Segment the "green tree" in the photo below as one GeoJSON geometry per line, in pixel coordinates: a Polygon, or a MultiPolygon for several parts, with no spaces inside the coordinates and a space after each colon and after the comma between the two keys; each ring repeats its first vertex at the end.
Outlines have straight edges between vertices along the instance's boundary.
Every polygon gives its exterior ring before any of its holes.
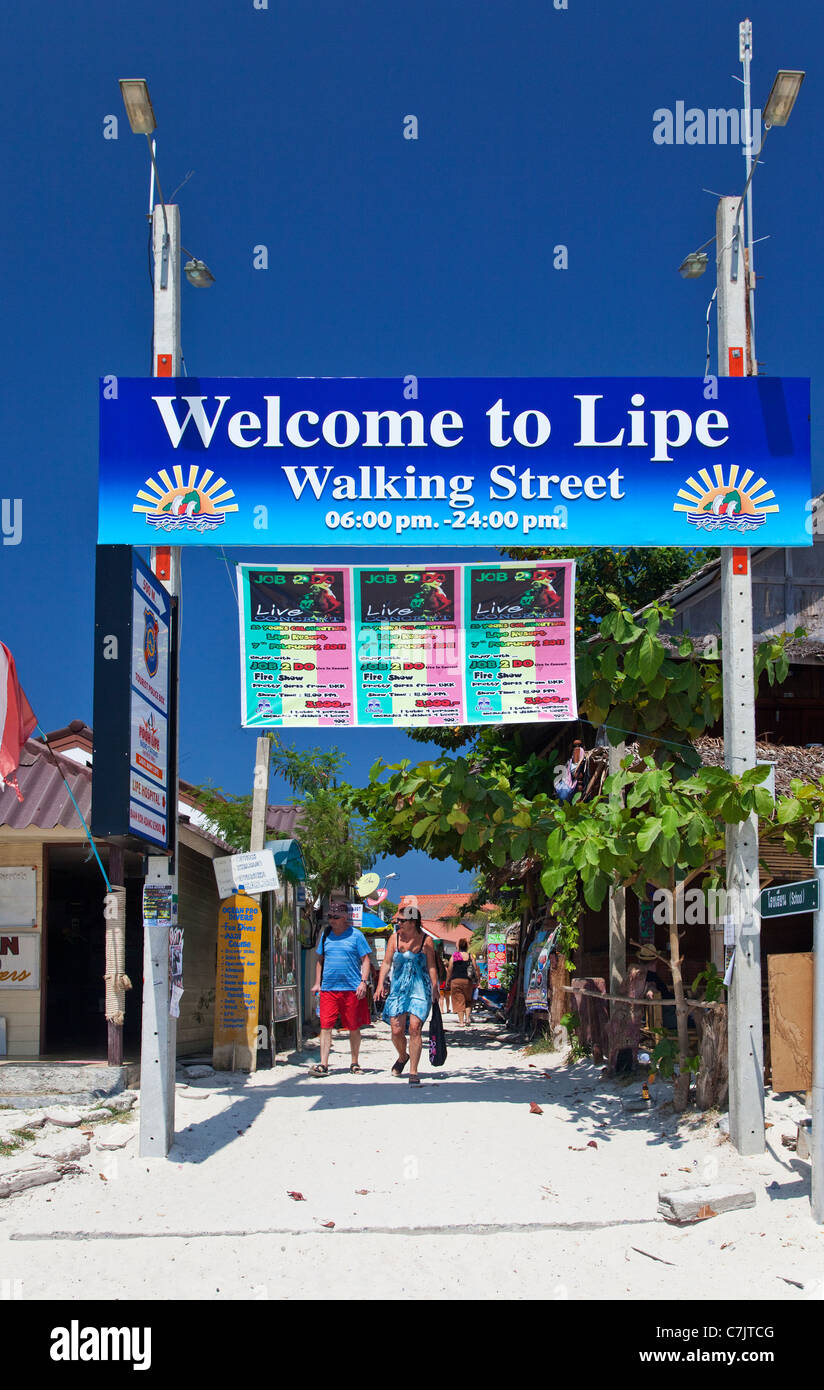
{"type": "MultiPolygon", "coordinates": [[[[324,902],[334,890],[348,889],[374,860],[376,848],[374,835],[362,820],[352,800],[352,790],[347,783],[338,781],[338,774],[347,761],[339,749],[311,749],[304,752],[283,745],[276,731],[268,733],[271,745],[270,770],[283,778],[295,794],[294,803],[299,810],[296,832],[306,868],[307,906],[316,933],[324,902]]],[[[221,788],[201,787],[195,790],[199,804],[225,840],[239,851],[248,850],[250,841],[252,795],[227,795],[221,788]]]]}
{"type": "MultiPolygon", "coordinates": [[[[643,770],[622,782],[609,778],[605,795],[593,802],[559,803],[553,793],[552,749],[528,752],[499,730],[485,730],[468,754],[447,755],[412,766],[408,760],[388,768],[378,761],[372,769],[369,786],[355,795],[362,813],[370,816],[387,849],[402,854],[410,843],[437,858],[454,857],[463,868],[476,870],[485,885],[507,885],[520,894],[520,909],[533,913],[540,894],[548,896],[565,928],[567,949],[575,947],[581,895],[591,907],[601,906],[610,883],[655,882],[667,887],[686,871],[706,868],[721,850],[723,825],[767,810],[760,768],[737,778],[723,769],[704,769],[692,741],[718,720],[723,706],[721,663],[696,653],[690,637],[680,638],[676,656],[659,635],[659,626],[673,615],[667,606],[652,602],[637,618],[611,593],[596,635],[578,648],[577,674],[580,710],[593,725],[606,725],[612,743],[619,743],[627,732],[635,736],[643,770]]],[[[786,841],[796,820],[807,835],[811,812],[818,813],[820,789],[809,789],[783,803],[775,818],[786,841]]],[[[787,676],[786,642],[800,631],[764,641],[755,655],[755,672],[773,682],[787,676]]],[[[676,929],[670,943],[679,1021],[679,1045],[684,1044],[686,1018],[676,929]]],[[[681,1050],[684,1073],[688,1063],[684,1045],[681,1050]]]]}
{"type": "Polygon", "coordinates": [[[626,609],[637,611],[689,576],[709,560],[717,557],[718,549],[667,547],[588,548],[582,547],[537,549],[536,548],[506,548],[503,553],[512,558],[532,561],[570,559],[576,561],[575,602],[576,629],[585,637],[597,631],[601,619],[612,610],[611,595],[617,595],[626,609]]]}

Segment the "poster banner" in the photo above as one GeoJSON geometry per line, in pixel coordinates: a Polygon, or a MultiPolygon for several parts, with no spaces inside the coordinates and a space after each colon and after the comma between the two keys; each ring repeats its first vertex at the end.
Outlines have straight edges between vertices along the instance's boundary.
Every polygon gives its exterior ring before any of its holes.
{"type": "Polygon", "coordinates": [[[214,1050],[242,1045],[252,1056],[256,1055],[261,958],[262,912],[260,905],[247,895],[236,894],[221,903],[218,916],[218,941],[214,1022],[214,1050]]]}
{"type": "Polygon", "coordinates": [[[245,727],[348,726],[353,725],[353,685],[352,634],[349,570],[333,567],[312,568],[241,564],[237,566],[242,670],[242,722],[245,727]]]}
{"type": "Polygon", "coordinates": [[[506,962],[506,943],[507,929],[498,927],[490,926],[487,932],[487,987],[491,990],[503,989],[500,977],[501,971],[506,962]]]}
{"type": "Polygon", "coordinates": [[[809,380],[769,378],[422,378],[174,379],[106,377],[100,381],[99,543],[106,544],[334,546],[475,546],[504,538],[515,545],[792,546],[812,544],[809,380]]]}
{"type": "Polygon", "coordinates": [[[359,726],[459,725],[464,722],[461,616],[462,606],[462,569],[461,565],[431,567],[357,567],[353,570],[356,670],[356,713],[359,726]]]}
{"type": "Polygon", "coordinates": [[[574,561],[531,564],[469,565],[465,573],[466,602],[465,621],[467,661],[466,724],[572,720],[577,716],[574,651],[574,561]]]}
{"type": "Polygon", "coordinates": [[[158,924],[164,924],[171,927],[173,919],[173,902],[172,881],[145,881],[143,888],[143,919],[145,925],[158,924]]]}
{"type": "Polygon", "coordinates": [[[170,1016],[177,1018],[180,1014],[180,1001],[184,992],[183,983],[183,959],[184,937],[183,928],[176,925],[170,927],[169,936],[170,1005],[170,1016]]]}
{"type": "Polygon", "coordinates": [[[539,1010],[544,1012],[548,1007],[548,992],[550,968],[549,949],[548,943],[549,933],[546,928],[537,932],[526,954],[524,965],[524,1001],[527,1012],[539,1010]]]}
{"type": "Polygon", "coordinates": [[[326,568],[322,571],[242,564],[238,568],[243,726],[247,727],[318,726],[397,727],[571,720],[577,715],[574,663],[574,561],[508,562],[493,565],[326,568]]]}

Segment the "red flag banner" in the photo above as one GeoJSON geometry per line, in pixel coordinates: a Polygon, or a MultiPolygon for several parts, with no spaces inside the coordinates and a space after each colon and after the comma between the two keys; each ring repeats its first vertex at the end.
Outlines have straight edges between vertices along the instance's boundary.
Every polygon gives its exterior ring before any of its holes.
{"type": "Polygon", "coordinates": [[[22,746],[37,725],[37,720],[18,679],[14,660],[10,651],[4,644],[0,642],[0,784],[13,786],[19,800],[23,801],[15,774],[19,765],[22,746]]]}

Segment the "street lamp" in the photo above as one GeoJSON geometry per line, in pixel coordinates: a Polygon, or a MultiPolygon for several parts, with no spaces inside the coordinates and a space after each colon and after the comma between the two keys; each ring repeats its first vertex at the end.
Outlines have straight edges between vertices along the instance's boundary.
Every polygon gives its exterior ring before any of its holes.
{"type": "Polygon", "coordinates": [[[694,252],[689,254],[679,267],[679,272],[683,278],[698,278],[703,275],[707,267],[708,262],[708,258],[705,252],[694,252]]]}
{"type": "MultiPolygon", "coordinates": [[[[741,1154],[761,1154],[765,1146],[760,940],[760,925],[757,908],[759,883],[758,820],[753,812],[747,820],[726,827],[726,887],[743,906],[735,921],[729,1001],[729,1070],[730,1138],[741,1154]]],[[[716,216],[717,317],[719,377],[757,375],[754,336],[754,284],[751,185],[764,142],[753,160],[750,85],[752,25],[748,19],[739,25],[739,54],[744,73],[746,182],[741,198],[721,197],[716,216]],[[746,201],[747,214],[742,236],[741,213],[746,201]]],[[[725,766],[739,775],[755,765],[755,688],[752,649],[753,625],[750,550],[725,547],[721,552],[724,733],[725,766]]],[[[775,79],[764,112],[765,136],[774,125],[786,125],[803,80],[804,72],[781,70],[775,79]]],[[[707,266],[701,247],[684,260],[679,270],[684,278],[698,278],[707,266]]],[[[713,963],[723,949],[719,937],[713,942],[713,963]]],[[[824,1210],[824,1185],[819,1206],[824,1210]]]]}
{"type": "MultiPolygon", "coordinates": [[[[146,135],[154,178],[156,182],[164,225],[160,272],[160,287],[165,290],[168,283],[168,263],[170,251],[170,235],[165,201],[162,194],[156,162],[154,145],[150,137],[156,129],[156,120],[146,79],[119,79],[120,89],[130,126],[133,133],[146,135]]],[[[184,267],[187,280],[195,287],[208,287],[214,283],[215,277],[204,262],[193,257],[186,251],[190,259],[184,267]]]]}
{"type": "Polygon", "coordinates": [[[805,75],[805,71],[793,70],[779,70],[773,83],[763,115],[764,124],[768,128],[786,125],[796,100],[805,75]]]}
{"type": "Polygon", "coordinates": [[[180,248],[191,258],[184,264],[184,272],[190,284],[196,287],[210,287],[214,282],[214,277],[205,262],[194,257],[184,248],[180,248]]]}
{"type": "MultiPolygon", "coordinates": [[[[119,84],[131,130],[147,138],[152,171],[149,214],[154,271],[153,292],[152,377],[178,378],[181,367],[180,294],[181,250],[189,258],[183,269],[190,284],[205,288],[215,281],[207,266],[181,247],[179,207],[173,203],[166,205],[159,180],[153,138],[156,120],[145,79],[121,79],[119,84]],[[159,199],[155,205],[155,182],[159,199]]],[[[143,1006],[141,1053],[143,1086],[139,1143],[140,1156],[166,1156],[174,1137],[176,1025],[169,1009],[169,924],[146,924],[144,935],[143,1006]]],[[[179,619],[181,591],[181,556],[179,547],[152,546],[151,568],[159,583],[166,586],[179,619]]],[[[179,845],[176,833],[167,837],[173,856],[151,855],[150,877],[169,884],[173,903],[177,902],[179,879],[179,845]]],[[[169,759],[167,797],[169,823],[176,828],[178,799],[178,736],[169,759]]],[[[179,711],[179,646],[176,640],[171,660],[169,711],[177,726],[179,711]]]]}
{"type": "Polygon", "coordinates": [[[156,128],[156,121],[148,89],[146,79],[120,79],[119,84],[130,125],[133,133],[151,135],[156,128]]]}

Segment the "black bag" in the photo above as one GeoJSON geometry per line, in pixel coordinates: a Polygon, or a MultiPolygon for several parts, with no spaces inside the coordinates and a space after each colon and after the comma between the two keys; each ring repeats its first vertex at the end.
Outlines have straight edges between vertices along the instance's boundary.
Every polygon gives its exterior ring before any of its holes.
{"type": "Polygon", "coordinates": [[[428,1041],[430,1063],[434,1068],[444,1065],[447,1055],[447,1050],[445,1034],[438,1002],[433,1002],[428,1041]]]}

